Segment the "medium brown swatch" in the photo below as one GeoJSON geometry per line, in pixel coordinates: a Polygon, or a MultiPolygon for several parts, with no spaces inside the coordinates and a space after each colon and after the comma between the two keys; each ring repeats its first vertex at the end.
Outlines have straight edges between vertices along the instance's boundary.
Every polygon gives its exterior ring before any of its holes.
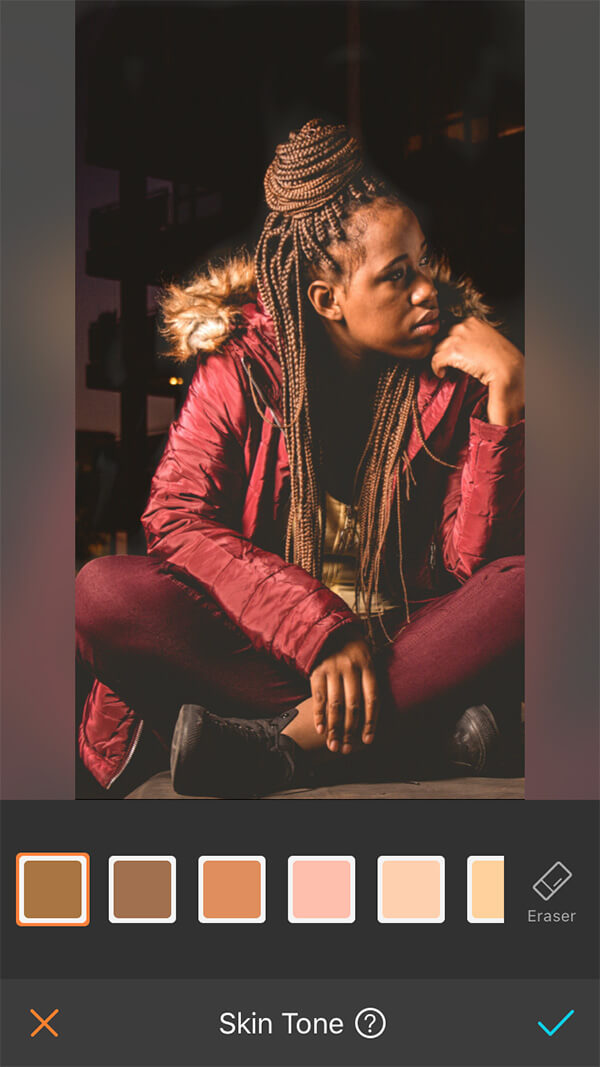
{"type": "Polygon", "coordinates": [[[115,863],[113,868],[114,890],[114,914],[117,919],[168,919],[172,911],[171,886],[171,863],[163,860],[122,860],[115,863]]]}

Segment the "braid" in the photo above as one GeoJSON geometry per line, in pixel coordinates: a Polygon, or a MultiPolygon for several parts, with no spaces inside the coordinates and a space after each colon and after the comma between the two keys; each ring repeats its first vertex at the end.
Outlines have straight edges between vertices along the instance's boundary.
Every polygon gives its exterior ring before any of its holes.
{"type": "MultiPolygon", "coordinates": [[[[394,487],[394,474],[399,470],[399,461],[405,450],[410,427],[409,422],[416,390],[416,376],[412,369],[397,364],[384,369],[380,375],[374,400],[372,428],[356,474],[355,491],[362,475],[362,486],[358,502],[359,559],[356,582],[356,597],[362,596],[366,611],[369,636],[374,638],[370,622],[372,597],[378,591],[382,556],[389,524],[394,495],[397,502],[399,569],[407,621],[410,620],[407,591],[403,571],[402,527],[401,518],[401,481],[398,476],[394,487]],[[390,435],[390,427],[396,428],[390,435]]],[[[380,625],[389,639],[380,614],[380,625]]]]}
{"type": "MultiPolygon", "coordinates": [[[[331,243],[348,241],[345,222],[357,208],[380,197],[399,200],[382,181],[364,173],[359,143],[349,135],[346,127],[329,125],[315,118],[279,145],[263,182],[269,211],[254,257],[259,292],[274,323],[281,361],[283,427],[290,465],[291,501],[284,555],[316,577],[321,577],[325,526],[325,498],[316,459],[320,458],[319,443],[314,437],[310,414],[306,370],[307,358],[302,284],[307,264],[326,268],[337,277],[342,270],[329,251],[331,243]]],[[[407,621],[410,615],[402,561],[401,477],[393,478],[405,453],[412,417],[423,440],[416,404],[416,371],[410,365],[394,364],[381,370],[374,397],[371,431],[356,474],[355,493],[360,492],[358,505],[359,545],[356,592],[366,606],[368,635],[372,638],[371,601],[378,588],[383,551],[395,495],[400,571],[407,621]]]]}

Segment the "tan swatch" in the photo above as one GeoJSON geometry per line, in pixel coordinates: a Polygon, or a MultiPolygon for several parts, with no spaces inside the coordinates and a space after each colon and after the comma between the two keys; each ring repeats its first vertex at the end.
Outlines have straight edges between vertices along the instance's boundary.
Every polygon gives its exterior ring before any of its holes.
{"type": "Polygon", "coordinates": [[[203,864],[203,914],[206,919],[244,919],[259,918],[261,914],[261,864],[254,860],[210,860],[203,864]]]}
{"type": "Polygon", "coordinates": [[[80,862],[64,860],[39,860],[31,859],[24,864],[23,880],[23,912],[27,919],[41,919],[51,917],[58,920],[76,919],[82,913],[82,868],[80,862]]]}

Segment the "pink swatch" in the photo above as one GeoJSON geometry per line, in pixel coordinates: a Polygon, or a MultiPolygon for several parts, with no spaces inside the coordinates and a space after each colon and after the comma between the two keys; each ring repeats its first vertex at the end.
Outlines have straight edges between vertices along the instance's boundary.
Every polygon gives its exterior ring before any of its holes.
{"type": "Polygon", "coordinates": [[[354,857],[290,857],[288,862],[289,880],[289,908],[288,917],[290,922],[354,922],[354,857]]]}

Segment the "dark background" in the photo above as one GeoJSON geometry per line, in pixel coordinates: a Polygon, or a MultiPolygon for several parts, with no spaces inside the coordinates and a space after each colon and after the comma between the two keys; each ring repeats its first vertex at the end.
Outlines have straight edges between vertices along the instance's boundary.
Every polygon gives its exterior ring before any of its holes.
{"type": "MultiPolygon", "coordinates": [[[[96,555],[118,552],[144,553],[145,543],[139,520],[171,419],[181,405],[194,368],[173,363],[160,336],[154,304],[158,287],[169,279],[183,277],[211,257],[257,239],[266,213],[262,179],[278,142],[315,115],[350,124],[377,170],[390,176],[416,206],[432,246],[447,253],[456,273],[468,273],[493,305],[513,340],[523,349],[524,15],[522,3],[375,2],[219,3],[79,3],[76,39],[78,279],[77,306],[80,373],[77,396],[77,567],[96,555]],[[89,431],[90,405],[104,403],[107,391],[118,394],[118,423],[93,419],[89,431]],[[101,203],[109,174],[119,199],[101,203]],[[153,398],[163,398],[157,427],[153,398]]],[[[101,796],[88,774],[78,765],[78,796],[101,796]]],[[[79,716],[91,679],[79,671],[77,705],[79,716]]]]}
{"type": "Polygon", "coordinates": [[[139,519],[169,423],[169,407],[161,407],[163,424],[148,431],[148,397],[172,397],[171,418],[182,402],[192,368],[172,365],[157,334],[153,303],[157,285],[185,274],[220,252],[257,240],[265,213],[262,180],[277,143],[313,116],[347,122],[362,141],[368,157],[420,206],[421,221],[435,247],[447,251],[456,272],[469,274],[495,307],[512,339],[523,348],[524,12],[522,3],[387,2],[347,0],[331,3],[233,3],[223,0],[213,3],[77,3],[77,68],[78,202],[90,201],[109,170],[116,182],[118,201],[98,204],[80,218],[78,241],[86,249],[80,259],[78,315],[88,332],[78,357],[86,361],[85,388],[78,391],[78,412],[90,411],[90,389],[119,394],[119,425],[78,431],[77,565],[104,552],[144,552],[139,519]],[[82,272],[97,281],[96,290],[82,283],[82,272]],[[93,295],[108,291],[105,307],[93,295]]]}

